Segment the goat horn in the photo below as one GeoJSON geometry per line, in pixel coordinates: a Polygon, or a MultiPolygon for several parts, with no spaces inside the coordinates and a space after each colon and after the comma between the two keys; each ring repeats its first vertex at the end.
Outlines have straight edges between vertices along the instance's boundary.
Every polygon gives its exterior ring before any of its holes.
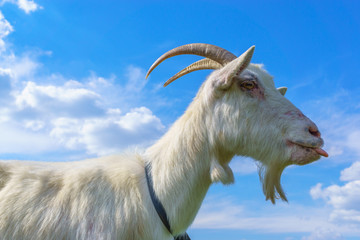
{"type": "Polygon", "coordinates": [[[187,74],[198,70],[211,69],[218,69],[222,67],[223,67],[223,65],[211,59],[207,58],[203,59],[202,59],[190,65],[179,72],[164,83],[164,87],[165,87],[177,79],[187,74]]]}
{"type": "Polygon", "coordinates": [[[152,71],[162,62],[167,59],[174,56],[185,54],[190,54],[202,56],[213,60],[223,65],[224,65],[230,62],[235,59],[236,59],[236,56],[230,52],[222,48],[218,47],[214,45],[201,43],[192,43],[194,44],[189,44],[177,47],[167,52],[158,58],[152,65],[148,71],[146,77],[147,78],[152,71]]]}

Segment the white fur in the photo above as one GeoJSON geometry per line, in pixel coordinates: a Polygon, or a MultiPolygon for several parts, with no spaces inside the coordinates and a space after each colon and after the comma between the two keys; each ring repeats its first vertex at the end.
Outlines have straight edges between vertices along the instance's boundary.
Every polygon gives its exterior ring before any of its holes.
{"type": "Polygon", "coordinates": [[[41,163],[17,161],[0,161],[0,239],[8,240],[45,239],[97,239],[151,240],[172,239],[157,215],[150,199],[144,172],[145,162],[151,162],[154,189],[167,212],[174,234],[183,233],[193,221],[212,182],[232,183],[235,179],[228,164],[235,155],[250,156],[259,161],[263,172],[262,179],[266,198],[274,202],[277,192],[282,199],[287,200],[280,184],[280,177],[283,170],[287,165],[295,163],[292,157],[296,149],[287,146],[285,139],[295,136],[312,139],[303,132],[305,127],[313,123],[307,118],[295,119],[285,113],[298,110],[276,90],[272,78],[261,66],[251,64],[237,76],[228,76],[229,70],[233,71],[234,66],[214,71],[203,84],[194,100],[183,115],[178,119],[164,136],[143,154],[135,154],[106,157],[75,162],[57,163],[41,163]],[[259,83],[265,90],[264,100],[248,96],[237,86],[236,79],[250,73],[257,76],[259,83]]]}

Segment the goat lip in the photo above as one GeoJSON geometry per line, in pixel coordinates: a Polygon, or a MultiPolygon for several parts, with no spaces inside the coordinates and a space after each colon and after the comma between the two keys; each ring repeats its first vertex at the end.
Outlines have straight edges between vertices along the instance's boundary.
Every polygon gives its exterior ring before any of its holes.
{"type": "Polygon", "coordinates": [[[324,157],[328,157],[329,156],[327,152],[321,148],[322,144],[319,146],[314,145],[316,146],[314,146],[309,144],[296,142],[289,140],[287,140],[287,144],[290,145],[296,145],[302,148],[314,150],[316,153],[324,157]]]}

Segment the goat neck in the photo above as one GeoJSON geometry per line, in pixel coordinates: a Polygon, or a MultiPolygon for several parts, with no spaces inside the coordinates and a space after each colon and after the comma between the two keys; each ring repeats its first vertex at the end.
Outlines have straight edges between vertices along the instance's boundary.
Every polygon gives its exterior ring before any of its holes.
{"type": "Polygon", "coordinates": [[[210,172],[212,168],[211,160],[222,154],[222,162],[229,162],[234,155],[221,153],[221,148],[210,143],[208,136],[205,122],[208,109],[205,105],[201,98],[202,94],[198,94],[183,116],[178,119],[164,136],[156,143],[145,152],[146,158],[150,163],[151,161],[154,190],[159,199],[162,203],[168,215],[170,224],[175,235],[185,231],[192,222],[196,215],[212,181],[210,172]]]}

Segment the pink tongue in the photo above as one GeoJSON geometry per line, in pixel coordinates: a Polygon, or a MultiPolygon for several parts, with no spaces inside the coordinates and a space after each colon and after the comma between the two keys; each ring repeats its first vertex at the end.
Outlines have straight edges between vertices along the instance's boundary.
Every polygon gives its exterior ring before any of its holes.
{"type": "Polygon", "coordinates": [[[318,154],[324,156],[324,157],[328,157],[329,156],[327,152],[322,149],[318,148],[314,149],[318,154]]]}

